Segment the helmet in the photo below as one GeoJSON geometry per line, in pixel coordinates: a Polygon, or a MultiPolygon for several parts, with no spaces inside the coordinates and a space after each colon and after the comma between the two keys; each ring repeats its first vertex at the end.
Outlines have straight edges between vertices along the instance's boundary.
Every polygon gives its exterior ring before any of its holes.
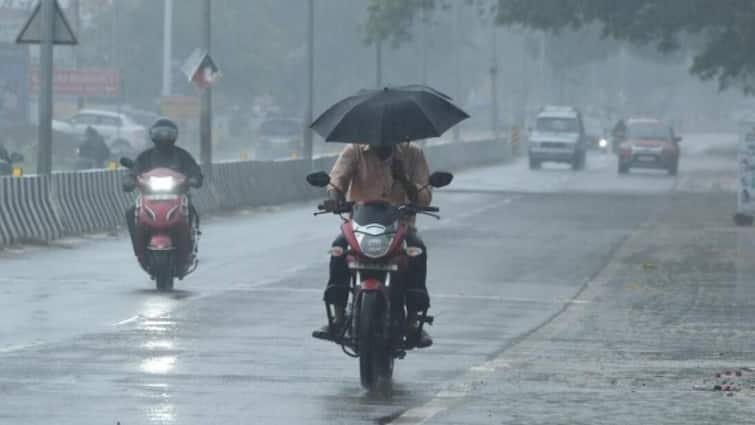
{"type": "Polygon", "coordinates": [[[165,118],[159,118],[152,126],[149,131],[149,134],[151,139],[158,149],[173,146],[177,140],[178,134],[178,129],[175,123],[169,119],[165,118]]]}

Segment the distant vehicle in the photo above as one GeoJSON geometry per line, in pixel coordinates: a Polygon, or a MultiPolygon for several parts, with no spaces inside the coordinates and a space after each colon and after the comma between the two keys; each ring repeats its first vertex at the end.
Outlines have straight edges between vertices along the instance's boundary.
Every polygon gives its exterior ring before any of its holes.
{"type": "Polygon", "coordinates": [[[626,139],[619,145],[618,164],[618,173],[623,174],[628,173],[631,168],[664,169],[671,175],[676,175],[678,171],[680,152],[679,142],[683,139],[674,134],[674,130],[657,119],[639,118],[634,118],[626,121],[626,139]]]}
{"type": "Polygon", "coordinates": [[[87,128],[91,127],[104,137],[107,145],[115,156],[133,156],[148,147],[147,128],[149,124],[140,123],[134,116],[100,109],[83,109],[65,121],[53,120],[53,130],[83,139],[87,128]]]}
{"type": "Polygon", "coordinates": [[[608,148],[608,141],[601,120],[595,116],[585,115],[583,121],[584,121],[585,133],[587,140],[587,144],[590,149],[600,150],[602,152],[607,152],[608,148]]]}
{"type": "Polygon", "coordinates": [[[575,107],[547,106],[541,110],[537,116],[534,130],[531,130],[529,146],[529,169],[539,169],[543,162],[558,162],[571,164],[573,170],[584,169],[586,161],[587,137],[585,132],[581,114],[575,107]]]}
{"type": "Polygon", "coordinates": [[[274,118],[265,120],[261,123],[257,130],[256,158],[260,160],[271,160],[284,158],[288,158],[301,152],[303,128],[300,120],[285,118],[274,118]]]}

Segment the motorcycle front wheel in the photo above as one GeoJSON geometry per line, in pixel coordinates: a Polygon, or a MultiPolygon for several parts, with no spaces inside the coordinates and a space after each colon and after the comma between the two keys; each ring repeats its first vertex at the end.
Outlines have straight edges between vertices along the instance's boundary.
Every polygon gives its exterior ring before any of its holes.
{"type": "Polygon", "coordinates": [[[174,283],[173,262],[173,251],[152,251],[152,270],[156,285],[156,289],[159,291],[169,291],[173,290],[174,283]]]}
{"type": "Polygon", "coordinates": [[[381,379],[390,381],[393,371],[393,357],[386,343],[387,339],[383,335],[383,314],[385,310],[381,304],[380,294],[375,292],[366,292],[362,297],[358,328],[358,341],[361,385],[366,389],[375,389],[381,379]]]}

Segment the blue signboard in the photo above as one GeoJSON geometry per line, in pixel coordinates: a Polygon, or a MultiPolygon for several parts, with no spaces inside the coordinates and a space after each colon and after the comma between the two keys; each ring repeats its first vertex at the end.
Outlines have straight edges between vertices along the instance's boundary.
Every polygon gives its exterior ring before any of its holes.
{"type": "Polygon", "coordinates": [[[0,43],[0,128],[12,125],[25,124],[29,122],[29,75],[29,48],[8,43],[0,43]]]}

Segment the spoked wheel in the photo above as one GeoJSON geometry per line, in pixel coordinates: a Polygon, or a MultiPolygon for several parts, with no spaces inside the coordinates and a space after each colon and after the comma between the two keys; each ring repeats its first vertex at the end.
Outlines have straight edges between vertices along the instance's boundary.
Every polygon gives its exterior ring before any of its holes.
{"type": "Polygon", "coordinates": [[[382,336],[383,314],[378,293],[371,292],[363,294],[359,319],[359,328],[358,341],[361,385],[367,389],[375,389],[381,380],[390,380],[393,372],[393,357],[385,343],[386,339],[382,336]]]}
{"type": "Polygon", "coordinates": [[[157,251],[152,253],[152,264],[156,285],[156,289],[159,291],[172,291],[174,286],[173,261],[173,251],[157,251]]]}

